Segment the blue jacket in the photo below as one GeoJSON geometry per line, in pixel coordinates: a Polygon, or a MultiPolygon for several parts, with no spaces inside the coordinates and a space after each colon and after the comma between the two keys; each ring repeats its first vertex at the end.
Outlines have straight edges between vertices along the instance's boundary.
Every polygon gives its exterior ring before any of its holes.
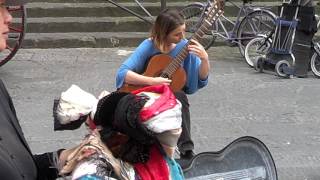
{"type": "MultiPolygon", "coordinates": [[[[144,72],[146,65],[149,61],[149,59],[155,55],[160,54],[160,52],[154,45],[152,40],[146,39],[139,45],[126,61],[122,64],[118,70],[116,77],[116,87],[117,89],[123,86],[126,74],[130,70],[139,74],[141,74],[144,72]]],[[[207,85],[208,81],[208,77],[202,80],[199,76],[199,70],[201,62],[200,58],[193,54],[189,53],[183,62],[182,66],[186,72],[187,76],[187,80],[186,84],[184,88],[185,93],[190,94],[195,93],[199,89],[207,85]]],[[[174,58],[175,56],[179,54],[180,50],[184,47],[188,40],[181,40],[174,49],[170,51],[169,55],[174,58]]]]}

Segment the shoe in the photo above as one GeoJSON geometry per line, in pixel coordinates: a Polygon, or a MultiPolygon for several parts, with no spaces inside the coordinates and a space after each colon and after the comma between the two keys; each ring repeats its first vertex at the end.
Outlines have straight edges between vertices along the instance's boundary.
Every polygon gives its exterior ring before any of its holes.
{"type": "Polygon", "coordinates": [[[195,153],[191,150],[186,151],[185,153],[181,153],[180,155],[180,159],[184,159],[188,160],[192,159],[195,155],[195,153]]]}

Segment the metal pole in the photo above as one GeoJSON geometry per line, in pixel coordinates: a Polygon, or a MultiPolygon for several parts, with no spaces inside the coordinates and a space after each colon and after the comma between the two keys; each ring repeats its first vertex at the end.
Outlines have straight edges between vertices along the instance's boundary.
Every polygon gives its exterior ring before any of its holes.
{"type": "Polygon", "coordinates": [[[165,9],[166,9],[166,0],[161,0],[161,11],[165,9]]]}
{"type": "Polygon", "coordinates": [[[152,25],[154,23],[148,19],[146,19],[146,18],[131,10],[117,3],[112,0],[106,0],[108,1],[114,5],[120,8],[133,15],[139,18],[152,25]]]}

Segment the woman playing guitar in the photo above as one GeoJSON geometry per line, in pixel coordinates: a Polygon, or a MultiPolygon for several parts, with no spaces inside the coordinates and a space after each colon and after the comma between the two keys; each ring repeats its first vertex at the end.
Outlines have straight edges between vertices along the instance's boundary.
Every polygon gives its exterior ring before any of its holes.
{"type": "Polygon", "coordinates": [[[180,152],[181,159],[189,159],[194,155],[193,151],[194,147],[190,132],[190,123],[189,104],[186,94],[193,94],[199,89],[207,85],[210,67],[208,55],[203,46],[195,40],[191,39],[188,45],[188,40],[184,39],[185,27],[184,18],[178,11],[166,9],[159,14],[151,30],[150,38],[146,39],[140,44],[126,61],[119,67],[116,77],[116,86],[119,90],[128,91],[136,89],[142,86],[152,85],[165,83],[166,84],[170,84],[171,89],[174,91],[177,98],[182,104],[182,133],[178,143],[178,148],[180,152]],[[182,54],[183,59],[175,56],[179,56],[182,54]],[[181,53],[184,49],[185,53],[181,53]],[[178,64],[176,63],[176,59],[178,60],[178,64]],[[148,65],[147,70],[145,67],[148,65]]]}

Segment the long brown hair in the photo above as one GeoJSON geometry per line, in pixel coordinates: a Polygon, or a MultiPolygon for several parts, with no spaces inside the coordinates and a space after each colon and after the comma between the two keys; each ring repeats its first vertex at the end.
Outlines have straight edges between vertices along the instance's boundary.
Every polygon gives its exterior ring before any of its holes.
{"type": "Polygon", "coordinates": [[[151,34],[150,36],[153,41],[154,42],[156,47],[162,52],[164,51],[166,38],[169,33],[185,23],[184,18],[176,9],[165,9],[158,15],[154,24],[151,30],[151,34]]]}

